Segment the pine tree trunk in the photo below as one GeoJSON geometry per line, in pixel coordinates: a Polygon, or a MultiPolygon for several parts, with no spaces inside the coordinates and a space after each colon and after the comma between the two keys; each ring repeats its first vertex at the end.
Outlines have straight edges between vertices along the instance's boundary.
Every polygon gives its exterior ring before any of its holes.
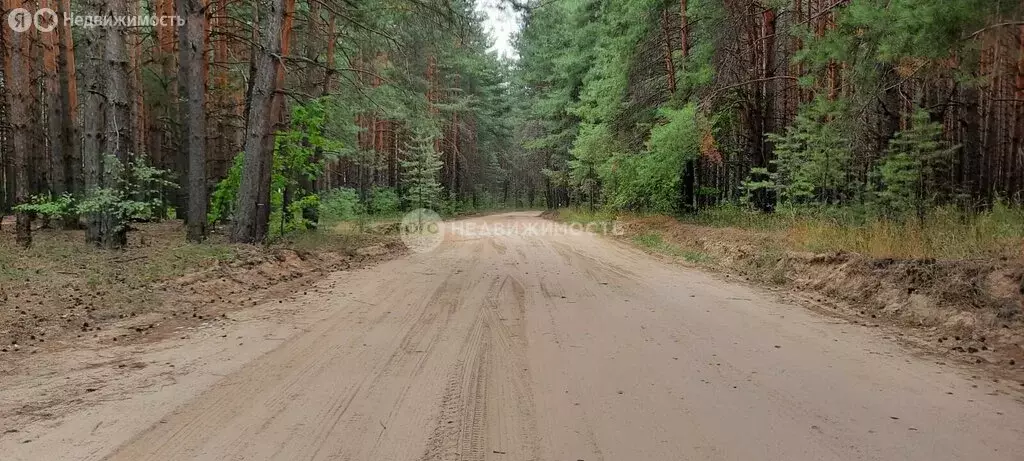
{"type": "MultiPolygon", "coordinates": [[[[130,59],[128,53],[128,39],[130,32],[125,26],[102,27],[104,38],[104,66],[103,73],[107,79],[105,95],[107,100],[106,109],[106,127],[108,152],[123,162],[127,162],[135,149],[133,112],[132,107],[133,101],[130,94],[131,82],[130,59]]],[[[104,16],[124,16],[128,13],[127,0],[107,0],[104,16]]]]}
{"type": "MultiPolygon", "coordinates": [[[[63,113],[65,106],[61,96],[58,57],[58,33],[54,31],[40,34],[43,50],[42,57],[44,76],[43,85],[47,118],[47,135],[48,139],[50,175],[51,179],[50,190],[54,195],[59,196],[68,191],[67,180],[66,154],[64,150],[67,144],[65,140],[66,131],[63,125],[65,118],[63,113]]],[[[39,3],[41,8],[52,8],[57,5],[51,5],[50,0],[43,0],[39,3]]],[[[63,223],[54,223],[59,227],[63,227],[63,223]]]]}
{"type": "Polygon", "coordinates": [[[266,235],[266,222],[260,223],[261,216],[269,216],[269,203],[261,198],[261,190],[269,190],[269,175],[263,175],[264,165],[270,166],[272,152],[265,149],[266,138],[270,136],[271,122],[270,115],[277,67],[281,64],[277,58],[281,51],[281,34],[284,11],[283,0],[260,0],[259,47],[255,50],[249,89],[242,175],[238,193],[235,220],[231,238],[234,242],[255,243],[262,241],[266,235]]]}
{"type": "MultiPolygon", "coordinates": [[[[129,39],[131,32],[126,26],[114,26],[101,28],[104,38],[104,65],[103,72],[107,80],[104,95],[106,99],[105,131],[106,135],[106,154],[112,155],[120,162],[126,165],[135,153],[135,115],[133,109],[132,89],[129,50],[129,39]]],[[[127,223],[122,223],[113,213],[105,212],[100,221],[100,244],[103,248],[110,249],[123,248],[127,242],[127,223]]],[[[104,16],[128,16],[128,0],[107,0],[105,3],[104,16]]],[[[105,187],[116,188],[119,184],[111,171],[103,171],[105,187]]]]}
{"type": "MultiPolygon", "coordinates": [[[[139,157],[146,155],[146,115],[143,89],[142,84],[142,64],[143,60],[142,51],[143,36],[138,27],[129,27],[124,33],[124,39],[126,43],[127,69],[127,90],[130,103],[131,131],[132,142],[131,147],[131,152],[134,156],[139,157]]],[[[125,14],[131,16],[138,16],[142,14],[141,0],[124,0],[126,3],[125,14]]]]}
{"type": "MultiPolygon", "coordinates": [[[[179,27],[163,28],[159,41],[162,58],[161,66],[164,79],[175,84],[168,84],[164,119],[178,121],[168,125],[165,133],[167,141],[161,142],[161,147],[167,146],[173,158],[167,159],[167,163],[172,164],[178,180],[178,186],[171,194],[175,210],[175,216],[187,221],[188,197],[188,154],[185,146],[181,144],[184,134],[185,128],[180,121],[185,119],[187,112],[187,105],[180,102],[180,96],[185,94],[187,90],[175,71],[176,58],[175,45],[178,41],[179,27]]],[[[174,0],[159,0],[165,14],[178,14],[174,0]]]]}
{"type": "MultiPolygon", "coordinates": [[[[1012,148],[1014,162],[1017,167],[1017,178],[1015,178],[1014,189],[1011,195],[1017,198],[1019,204],[1024,197],[1019,196],[1024,186],[1024,165],[1020,164],[1024,161],[1024,24],[1019,26],[1018,35],[1018,57],[1015,88],[1015,100],[1014,104],[1015,112],[1014,117],[1015,119],[1012,148]]],[[[1022,1],[1021,9],[1024,10],[1024,0],[1022,1]]]]}
{"type": "Polygon", "coordinates": [[[204,71],[204,40],[206,19],[203,10],[202,0],[177,0],[177,13],[186,21],[179,34],[179,77],[185,90],[185,117],[181,122],[183,129],[183,145],[188,157],[188,179],[187,240],[200,243],[206,236],[207,208],[208,206],[206,180],[206,115],[204,109],[206,93],[204,71]]]}
{"type": "MultiPolygon", "coordinates": [[[[14,178],[14,205],[23,204],[29,201],[29,169],[30,120],[32,92],[31,73],[31,36],[29,32],[11,33],[9,28],[5,38],[7,46],[5,57],[5,77],[7,113],[10,123],[10,143],[14,178]]],[[[25,212],[16,212],[16,242],[27,249],[31,244],[31,216],[25,212]]],[[[17,0],[7,0],[4,9],[9,11],[14,8],[31,8],[30,4],[17,0]]]]}
{"type": "MultiPolygon", "coordinates": [[[[84,85],[82,110],[84,135],[82,145],[84,192],[89,195],[103,186],[102,158],[106,149],[105,119],[106,111],[104,68],[102,59],[103,53],[103,31],[99,28],[84,28],[80,36],[85,53],[83,61],[82,75],[84,85]]],[[[101,217],[99,213],[89,213],[86,217],[86,241],[99,245],[101,238],[101,217]]],[[[104,0],[88,0],[84,9],[90,14],[100,15],[103,10],[104,0]]]]}
{"type": "MultiPolygon", "coordinates": [[[[57,69],[59,76],[59,87],[61,110],[61,125],[64,131],[61,138],[64,144],[62,150],[64,154],[65,178],[67,191],[78,196],[84,192],[82,173],[82,159],[80,130],[78,126],[78,93],[74,44],[70,27],[62,22],[55,31],[58,40],[57,69]]],[[[63,18],[65,13],[70,12],[70,0],[59,0],[58,7],[58,17],[63,18]]]]}
{"type": "MultiPolygon", "coordinates": [[[[271,188],[273,171],[273,156],[275,148],[276,132],[286,126],[285,120],[287,112],[284,95],[285,85],[285,68],[282,60],[289,55],[290,40],[295,9],[295,0],[284,0],[280,32],[280,51],[274,59],[275,80],[270,113],[270,123],[268,135],[264,139],[263,147],[264,151],[263,157],[264,161],[261,165],[261,176],[259,198],[266,206],[259,208],[257,216],[257,234],[263,239],[268,235],[270,216],[272,212],[271,206],[272,196],[271,188]]],[[[281,210],[283,219],[285,212],[281,210]]]]}
{"type": "MultiPolygon", "coordinates": [[[[27,59],[26,63],[30,81],[28,118],[27,123],[29,144],[27,173],[29,180],[28,196],[42,194],[49,190],[51,174],[49,163],[49,152],[44,148],[38,148],[46,145],[47,128],[46,120],[46,97],[45,90],[41,92],[40,83],[45,84],[45,77],[44,64],[41,59],[44,53],[42,40],[37,30],[33,26],[26,34],[26,40],[29,47],[25,55],[27,59]]],[[[21,4],[32,12],[37,6],[36,0],[29,0],[21,4]]]]}

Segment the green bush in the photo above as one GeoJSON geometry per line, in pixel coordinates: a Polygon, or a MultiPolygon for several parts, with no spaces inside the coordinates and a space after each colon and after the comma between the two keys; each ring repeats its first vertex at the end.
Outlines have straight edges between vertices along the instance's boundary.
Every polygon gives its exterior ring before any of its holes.
{"type": "Polygon", "coordinates": [[[401,201],[399,195],[395,189],[382,187],[374,187],[371,192],[370,197],[369,210],[372,215],[380,216],[395,215],[401,210],[401,201]]]}
{"type": "Polygon", "coordinates": [[[150,220],[164,217],[163,203],[160,194],[163,189],[178,187],[171,179],[171,172],[150,166],[145,157],[139,156],[128,161],[127,167],[114,156],[108,155],[102,159],[104,172],[104,186],[88,191],[83,197],[77,198],[67,193],[59,196],[45,195],[34,196],[31,201],[14,207],[15,211],[30,213],[50,219],[72,219],[85,214],[96,214],[105,215],[114,225],[114,231],[122,231],[132,220],[150,220]]]}
{"type": "Polygon", "coordinates": [[[65,220],[78,217],[78,211],[74,199],[71,194],[67,193],[56,197],[50,194],[44,195],[33,196],[30,202],[15,206],[13,211],[33,214],[52,220],[65,220]]]}
{"type": "Polygon", "coordinates": [[[366,213],[366,208],[359,200],[358,190],[350,188],[339,188],[324,193],[320,198],[320,203],[322,218],[326,221],[331,222],[356,220],[366,213]]]}

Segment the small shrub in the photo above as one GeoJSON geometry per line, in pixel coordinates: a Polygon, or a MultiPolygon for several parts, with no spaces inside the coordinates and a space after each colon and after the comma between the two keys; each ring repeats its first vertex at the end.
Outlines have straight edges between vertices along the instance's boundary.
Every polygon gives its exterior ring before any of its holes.
{"type": "Polygon", "coordinates": [[[371,214],[378,216],[385,216],[398,214],[401,208],[401,201],[398,192],[392,188],[374,187],[371,192],[370,197],[369,210],[371,214]]]}
{"type": "Polygon", "coordinates": [[[320,197],[322,218],[326,221],[351,221],[356,220],[367,213],[365,207],[359,200],[358,190],[350,188],[339,188],[327,192],[320,197]]]}
{"type": "Polygon", "coordinates": [[[66,193],[60,196],[46,195],[33,196],[30,202],[15,206],[13,211],[34,214],[52,220],[66,220],[78,217],[78,212],[72,194],[66,193]]]}

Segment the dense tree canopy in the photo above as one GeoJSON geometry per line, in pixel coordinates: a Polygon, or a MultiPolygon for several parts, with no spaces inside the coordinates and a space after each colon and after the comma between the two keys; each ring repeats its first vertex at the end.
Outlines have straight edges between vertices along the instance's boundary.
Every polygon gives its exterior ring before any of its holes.
{"type": "Polygon", "coordinates": [[[524,7],[524,27],[519,40],[518,75],[529,99],[521,132],[525,149],[544,159],[550,204],[568,201],[623,208],[681,212],[725,202],[746,202],[768,211],[778,205],[854,205],[899,212],[948,203],[974,208],[987,206],[997,200],[1019,201],[1024,184],[1024,5],[1017,1],[987,0],[629,0],[564,0],[531,3],[524,7]]]}

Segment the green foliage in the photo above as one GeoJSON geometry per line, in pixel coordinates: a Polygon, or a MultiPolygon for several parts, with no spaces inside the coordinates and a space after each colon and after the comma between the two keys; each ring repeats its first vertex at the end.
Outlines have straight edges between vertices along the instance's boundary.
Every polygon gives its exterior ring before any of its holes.
{"type": "Polygon", "coordinates": [[[370,195],[369,212],[374,215],[381,216],[395,215],[401,210],[401,202],[398,192],[391,188],[381,187],[374,187],[371,191],[370,195]]]}
{"type": "Polygon", "coordinates": [[[244,158],[244,153],[239,153],[234,158],[232,164],[227,173],[227,176],[216,185],[211,195],[211,201],[208,214],[208,219],[211,224],[224,221],[230,218],[234,212],[237,204],[237,193],[239,189],[241,181],[241,174],[244,158]]]}
{"type": "MultiPolygon", "coordinates": [[[[772,188],[778,191],[779,202],[799,205],[814,203],[826,204],[839,203],[855,195],[857,191],[855,184],[848,175],[851,160],[853,156],[851,140],[843,125],[844,103],[820,99],[802,108],[793,125],[787,127],[784,134],[769,134],[768,139],[774,144],[776,158],[773,162],[775,168],[770,184],[754,179],[746,184],[747,189],[772,188]]],[[[754,174],[760,174],[763,179],[764,170],[754,170],[754,174]]]]}
{"type": "MultiPolygon", "coordinates": [[[[311,185],[323,172],[324,158],[338,155],[342,147],[341,142],[324,135],[327,124],[327,105],[324,100],[317,99],[294,105],[288,129],[278,132],[275,138],[271,185],[271,216],[270,229],[278,234],[315,227],[315,223],[307,221],[303,210],[319,208],[319,197],[304,186],[311,185]]],[[[234,212],[240,185],[244,153],[239,153],[234,159],[226,177],[217,184],[212,194],[208,219],[212,223],[228,220],[234,212]]]]}
{"type": "Polygon", "coordinates": [[[31,202],[14,207],[15,211],[31,213],[50,219],[58,219],[65,220],[88,214],[100,215],[113,224],[112,231],[117,232],[125,230],[129,222],[136,220],[150,220],[164,217],[164,209],[160,194],[163,190],[178,187],[170,178],[170,172],[150,166],[144,156],[135,157],[129,161],[127,167],[114,156],[108,155],[103,158],[102,166],[105,178],[105,186],[88,191],[85,196],[77,199],[68,193],[58,196],[46,195],[34,196],[31,202]]]}
{"type": "Polygon", "coordinates": [[[24,213],[28,213],[44,217],[53,220],[63,220],[73,218],[78,216],[78,211],[73,197],[69,192],[59,196],[54,196],[50,194],[33,196],[30,202],[18,205],[13,208],[15,212],[24,213]]]}
{"type": "Polygon", "coordinates": [[[159,219],[165,217],[162,196],[163,192],[168,189],[175,189],[179,186],[173,179],[174,175],[170,171],[157,168],[149,164],[149,159],[144,156],[138,155],[130,158],[126,166],[109,155],[105,160],[104,168],[108,177],[120,178],[118,184],[124,200],[137,202],[134,206],[138,211],[131,216],[132,219],[159,219]]]}
{"type": "Polygon", "coordinates": [[[568,163],[568,185],[574,188],[586,197],[592,206],[598,199],[601,181],[599,170],[610,158],[620,151],[616,141],[605,124],[583,124],[571,150],[572,159],[568,163]]]}
{"type": "Polygon", "coordinates": [[[290,187],[294,188],[299,187],[301,180],[312,181],[323,172],[323,156],[334,154],[342,149],[341,142],[325,136],[324,131],[326,123],[327,110],[323,100],[313,100],[302,104],[296,104],[292,112],[289,129],[277,133],[274,156],[274,171],[278,177],[276,186],[280,188],[290,187]]]}
{"type": "Polygon", "coordinates": [[[943,169],[945,161],[958,147],[948,145],[942,138],[942,124],[931,121],[927,111],[919,109],[913,115],[912,126],[905,130],[897,133],[890,143],[885,157],[879,165],[877,175],[881,184],[881,189],[878,195],[879,202],[891,216],[899,216],[915,209],[919,217],[936,204],[938,181],[937,173],[943,169]]]}
{"type": "Polygon", "coordinates": [[[327,192],[322,195],[320,199],[322,217],[326,222],[349,221],[354,221],[366,214],[366,207],[360,202],[358,191],[351,188],[338,188],[327,192]]]}
{"type": "Polygon", "coordinates": [[[681,258],[688,262],[696,264],[705,264],[713,262],[714,258],[705,252],[682,248],[672,243],[665,241],[664,237],[659,233],[655,232],[647,232],[636,236],[632,239],[634,243],[647,249],[654,252],[681,258]]]}
{"type": "Polygon", "coordinates": [[[308,220],[303,210],[309,209],[316,210],[319,205],[319,197],[310,189],[315,179],[323,173],[325,155],[335,155],[342,147],[341,142],[324,135],[327,116],[327,110],[323,100],[317,99],[294,105],[291,115],[289,129],[278,132],[275,138],[271,187],[271,204],[270,229],[279,236],[293,231],[314,228],[317,224],[308,220]]]}
{"type": "Polygon", "coordinates": [[[610,206],[617,208],[666,212],[674,211],[678,205],[680,175],[687,161],[698,157],[700,146],[700,135],[697,124],[696,109],[691,105],[678,110],[663,109],[659,112],[664,119],[664,123],[656,126],[652,129],[647,151],[640,155],[621,154],[612,156],[602,167],[601,174],[610,206]]]}

